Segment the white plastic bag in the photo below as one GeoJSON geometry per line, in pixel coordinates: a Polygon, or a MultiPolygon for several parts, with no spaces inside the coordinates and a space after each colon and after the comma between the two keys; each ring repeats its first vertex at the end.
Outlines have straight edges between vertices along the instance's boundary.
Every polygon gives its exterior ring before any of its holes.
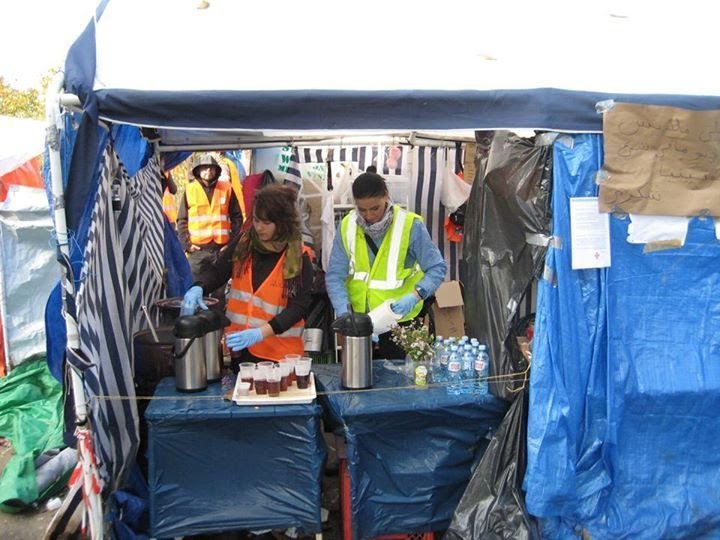
{"type": "Polygon", "coordinates": [[[468,200],[471,190],[471,185],[458,176],[454,171],[452,163],[448,160],[445,169],[445,173],[443,180],[441,194],[441,201],[449,213],[454,212],[468,200]]]}

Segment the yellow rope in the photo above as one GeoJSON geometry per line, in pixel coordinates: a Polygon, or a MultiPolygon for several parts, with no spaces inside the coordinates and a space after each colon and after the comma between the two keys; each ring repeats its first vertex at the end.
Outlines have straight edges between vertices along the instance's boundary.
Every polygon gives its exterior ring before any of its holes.
{"type": "MultiPolygon", "coordinates": [[[[404,386],[358,389],[348,389],[317,392],[317,396],[324,396],[348,394],[371,393],[384,392],[402,390],[413,390],[420,391],[430,388],[436,388],[447,387],[455,383],[444,382],[440,383],[431,383],[421,386],[411,384],[404,386]]],[[[157,400],[181,400],[186,401],[190,400],[195,401],[224,399],[223,395],[203,396],[189,394],[169,396],[139,396],[97,395],[92,397],[93,400],[103,401],[120,400],[150,401],[157,400]]],[[[514,390],[506,386],[507,390],[514,393],[524,389],[527,382],[527,376],[530,370],[530,366],[524,371],[510,374],[475,378],[471,379],[463,379],[461,383],[480,382],[511,382],[522,381],[522,386],[514,390]]],[[[272,405],[271,401],[268,405],[272,405]]]]}

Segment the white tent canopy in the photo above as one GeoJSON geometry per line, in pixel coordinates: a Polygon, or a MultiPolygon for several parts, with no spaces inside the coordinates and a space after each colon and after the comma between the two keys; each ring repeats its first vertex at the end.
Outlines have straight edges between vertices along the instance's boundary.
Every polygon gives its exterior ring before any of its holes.
{"type": "Polygon", "coordinates": [[[346,133],[358,130],[417,130],[531,128],[570,131],[599,131],[601,126],[594,104],[603,98],[699,108],[720,108],[720,75],[708,68],[714,64],[714,37],[720,6],[695,0],[683,4],[647,1],[599,3],[563,1],[554,2],[470,3],[455,0],[421,7],[413,2],[379,2],[353,3],[213,0],[202,4],[195,0],[127,0],[103,2],[95,20],[68,56],[66,91],[79,94],[85,107],[96,98],[100,117],[126,123],[176,130],[173,135],[160,131],[169,144],[195,139],[201,129],[214,133],[200,138],[236,142],[239,133],[252,138],[276,129],[297,134],[311,129],[346,133]]]}

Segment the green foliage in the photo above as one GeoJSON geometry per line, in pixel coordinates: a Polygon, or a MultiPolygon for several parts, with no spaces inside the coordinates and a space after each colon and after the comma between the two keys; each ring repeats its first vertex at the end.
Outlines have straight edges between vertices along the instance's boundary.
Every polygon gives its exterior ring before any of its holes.
{"type": "Polygon", "coordinates": [[[40,89],[34,88],[23,90],[19,90],[13,87],[0,75],[0,114],[13,117],[30,118],[39,120],[44,118],[45,114],[45,96],[47,88],[53,76],[57,71],[57,69],[52,69],[43,77],[40,89]]]}

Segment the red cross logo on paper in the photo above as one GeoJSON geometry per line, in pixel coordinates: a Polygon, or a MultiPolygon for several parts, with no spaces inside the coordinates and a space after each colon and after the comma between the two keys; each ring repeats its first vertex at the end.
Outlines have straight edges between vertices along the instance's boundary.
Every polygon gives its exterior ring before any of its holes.
{"type": "Polygon", "coordinates": [[[599,259],[600,255],[599,252],[596,251],[594,255],[594,256],[596,260],[599,259]]]}

